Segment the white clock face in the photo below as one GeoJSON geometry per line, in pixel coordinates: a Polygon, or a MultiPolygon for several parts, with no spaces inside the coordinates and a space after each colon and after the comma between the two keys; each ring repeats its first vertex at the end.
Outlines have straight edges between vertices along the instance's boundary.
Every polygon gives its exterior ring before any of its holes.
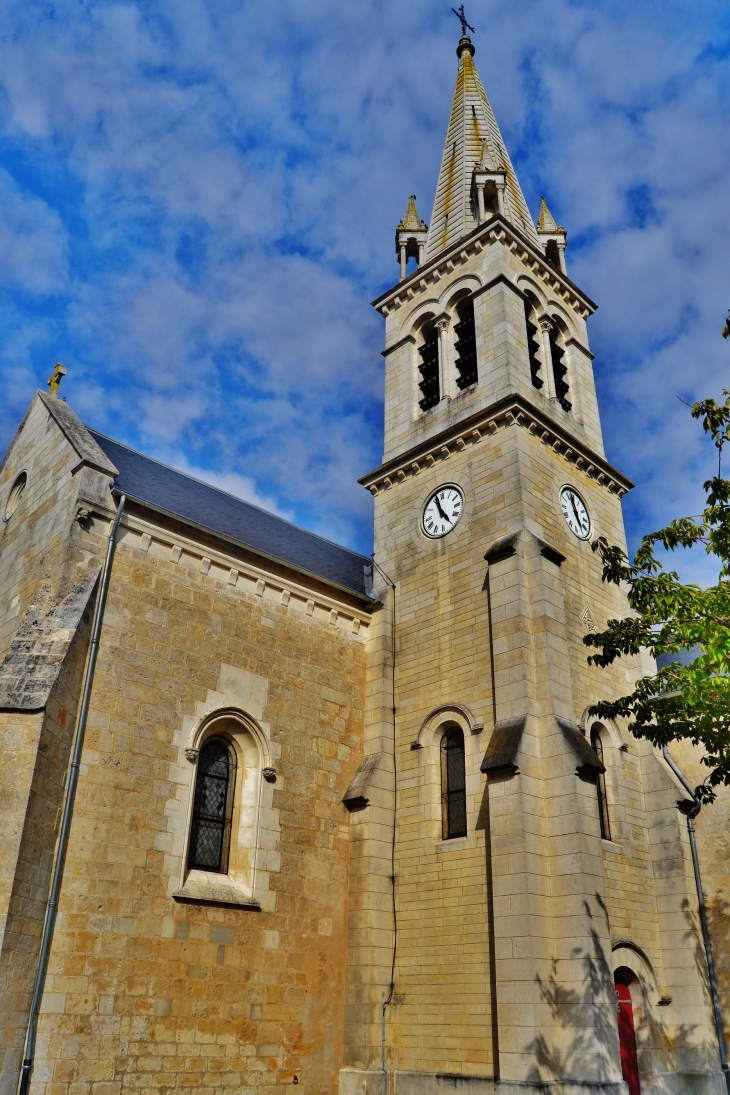
{"type": "Polygon", "coordinates": [[[573,489],[565,486],[560,493],[561,506],[567,523],[572,532],[579,538],[585,540],[590,536],[591,524],[587,509],[580,495],[573,489]]]}
{"type": "Polygon", "coordinates": [[[454,486],[442,486],[430,497],[424,509],[422,523],[424,533],[431,538],[439,538],[444,536],[452,530],[460,519],[463,508],[463,496],[460,490],[454,486]]]}

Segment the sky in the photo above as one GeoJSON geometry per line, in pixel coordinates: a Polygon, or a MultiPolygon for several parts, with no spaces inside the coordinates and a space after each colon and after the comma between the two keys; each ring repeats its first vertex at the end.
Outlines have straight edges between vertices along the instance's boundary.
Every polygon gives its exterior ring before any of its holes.
{"type": "MultiPolygon", "coordinates": [[[[369,302],[398,279],[393,233],[412,192],[428,221],[457,69],[458,25],[448,0],[331,0],[123,2],[2,2],[0,21],[0,451],[8,444],[31,398],[60,360],[68,370],[61,392],[85,423],[367,555],[372,549],[372,498],[355,480],[380,463],[382,450],[383,322],[369,302]]],[[[588,323],[608,459],[638,485],[623,501],[630,546],[677,514],[698,513],[715,455],[684,404],[729,388],[730,345],[719,336],[730,302],[730,12],[726,2],[515,0],[470,0],[466,15],[475,28],[476,62],[534,216],[542,193],[568,234],[568,273],[601,307],[588,323]]],[[[684,577],[711,581],[710,563],[701,556],[680,561],[684,577]]]]}

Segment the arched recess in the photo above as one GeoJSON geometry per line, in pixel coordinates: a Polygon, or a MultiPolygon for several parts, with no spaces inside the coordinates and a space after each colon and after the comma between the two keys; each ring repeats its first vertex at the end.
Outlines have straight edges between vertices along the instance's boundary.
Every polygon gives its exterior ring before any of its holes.
{"type": "Polygon", "coordinates": [[[616,983],[626,985],[630,991],[641,1091],[646,1092],[654,1088],[656,1072],[667,1070],[664,1062],[666,1033],[662,1019],[664,1006],[671,1002],[660,990],[654,968],[644,950],[631,940],[617,940],[612,945],[612,970],[616,983]]]}
{"type": "Polygon", "coordinates": [[[175,892],[178,897],[192,899],[215,900],[219,898],[227,903],[254,904],[261,839],[261,814],[263,797],[271,798],[271,789],[266,786],[275,777],[266,736],[258,722],[245,712],[234,708],[223,708],[211,712],[197,722],[190,732],[184,754],[193,767],[182,866],[181,890],[175,892]],[[235,755],[235,775],[227,862],[223,871],[206,871],[189,865],[189,855],[194,816],[200,751],[210,738],[225,742],[235,755]]]}
{"type": "Polygon", "coordinates": [[[431,711],[423,721],[416,737],[411,745],[411,749],[420,749],[430,742],[432,735],[445,723],[452,722],[461,727],[465,734],[479,734],[483,729],[484,723],[482,718],[476,718],[467,706],[459,703],[446,703],[438,706],[431,711]]]}
{"type": "Polygon", "coordinates": [[[530,286],[523,286],[525,322],[529,367],[532,386],[539,390],[544,387],[547,375],[544,359],[541,334],[538,327],[538,318],[541,313],[541,301],[530,286]]]}

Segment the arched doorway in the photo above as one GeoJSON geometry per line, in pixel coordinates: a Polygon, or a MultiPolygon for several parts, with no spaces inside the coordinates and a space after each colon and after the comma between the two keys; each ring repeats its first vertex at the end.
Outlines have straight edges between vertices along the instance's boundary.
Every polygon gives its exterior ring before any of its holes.
{"type": "Polygon", "coordinates": [[[634,973],[626,966],[616,969],[614,976],[621,1061],[623,1077],[629,1088],[629,1095],[640,1095],[640,1087],[633,1005],[630,987],[631,983],[636,980],[634,973]]]}

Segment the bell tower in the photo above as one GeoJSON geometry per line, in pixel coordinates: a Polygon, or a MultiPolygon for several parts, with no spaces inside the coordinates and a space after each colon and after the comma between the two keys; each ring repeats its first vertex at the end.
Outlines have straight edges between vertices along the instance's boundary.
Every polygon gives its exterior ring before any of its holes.
{"type": "MultiPolygon", "coordinates": [[[[590,544],[599,534],[624,544],[620,498],[633,485],[605,460],[586,324],[596,306],[566,272],[566,231],[555,222],[543,198],[535,225],[474,62],[475,46],[465,32],[457,45],[458,71],[430,224],[424,225],[412,197],[396,237],[402,278],[373,303],[385,320],[385,438],[382,464],[360,480],[375,498],[375,587],[382,601],[371,646],[365,758],[349,801],[353,850],[343,1093],[461,1091],[492,1095],[499,1080],[530,1089],[537,1082],[583,1091],[623,1092],[611,954],[617,925],[632,923],[629,898],[613,882],[622,847],[608,833],[599,800],[608,762],[619,764],[630,749],[669,795],[663,809],[676,812],[676,789],[653,749],[612,726],[600,748],[586,709],[602,698],[619,694],[644,671],[639,658],[604,671],[587,665],[582,636],[627,609],[621,591],[602,584],[600,563],[590,544]]],[[[688,885],[684,865],[676,878],[653,889],[637,942],[660,968],[688,885]]],[[[698,979],[688,951],[679,961],[678,978],[698,979]]]]}

